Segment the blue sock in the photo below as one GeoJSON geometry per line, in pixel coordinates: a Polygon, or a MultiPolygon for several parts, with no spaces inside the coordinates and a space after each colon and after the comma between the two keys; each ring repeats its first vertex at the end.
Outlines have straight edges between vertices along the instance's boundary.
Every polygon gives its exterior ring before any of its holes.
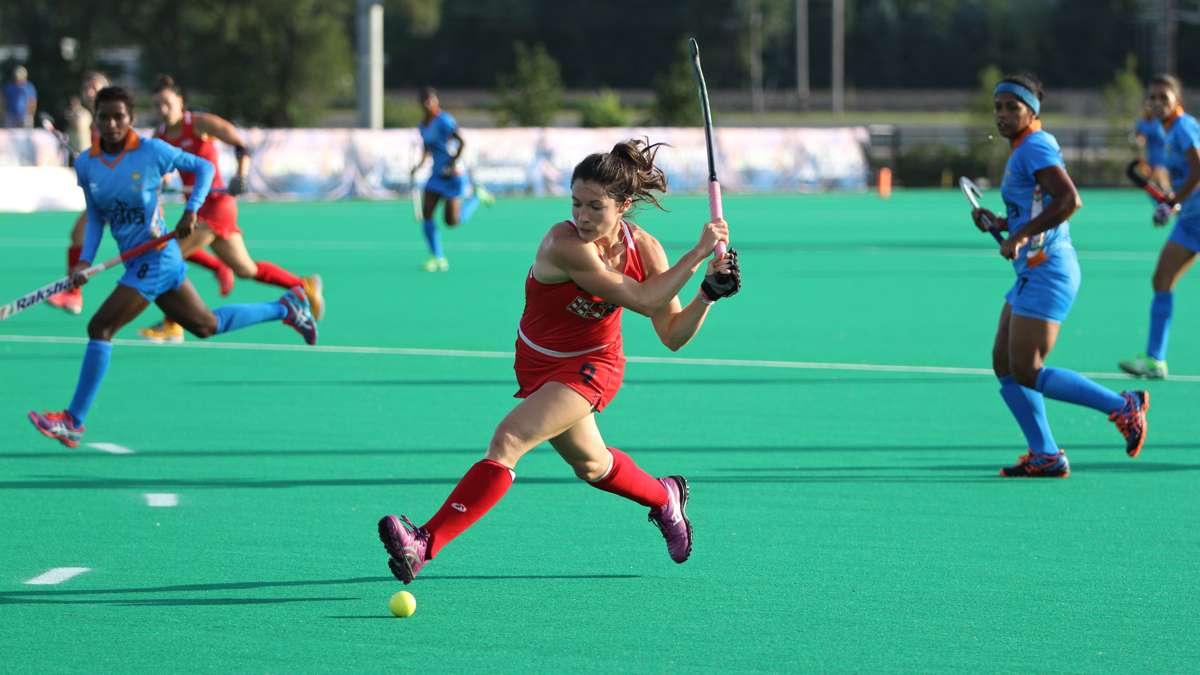
{"type": "Polygon", "coordinates": [[[1067,369],[1044,367],[1037,376],[1036,389],[1050,398],[1089,407],[1106,414],[1122,409],[1126,402],[1121,395],[1101,386],[1080,374],[1067,369]]]}
{"type": "Polygon", "coordinates": [[[79,425],[83,425],[86,417],[106,372],[110,361],[112,348],[112,342],[92,339],[87,344],[84,357],[75,393],[67,410],[79,425]]]}
{"type": "Polygon", "coordinates": [[[1146,353],[1151,358],[1159,360],[1165,360],[1169,328],[1173,312],[1173,293],[1169,291],[1155,292],[1151,306],[1149,338],[1146,353]]]}
{"type": "Polygon", "coordinates": [[[461,223],[467,223],[480,205],[479,197],[473,193],[464,203],[461,209],[460,217],[461,223]]]}
{"type": "Polygon", "coordinates": [[[440,238],[440,234],[433,219],[426,219],[423,223],[424,234],[431,253],[435,257],[440,258],[444,257],[443,251],[440,238]]]}
{"type": "Polygon", "coordinates": [[[1051,433],[1045,413],[1044,398],[1040,393],[1020,385],[1010,375],[999,378],[1001,385],[1000,394],[1020,426],[1030,449],[1036,454],[1053,455],[1058,453],[1059,449],[1051,433]]]}
{"type": "Polygon", "coordinates": [[[274,320],[283,320],[287,315],[287,309],[280,301],[270,301],[261,303],[225,305],[213,311],[218,323],[217,334],[237,330],[252,325],[274,320]]]}

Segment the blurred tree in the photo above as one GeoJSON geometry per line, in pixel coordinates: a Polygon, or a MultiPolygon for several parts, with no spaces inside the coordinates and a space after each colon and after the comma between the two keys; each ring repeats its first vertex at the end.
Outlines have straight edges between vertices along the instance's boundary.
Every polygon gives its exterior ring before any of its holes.
{"type": "Polygon", "coordinates": [[[401,19],[405,35],[426,37],[435,34],[441,26],[442,12],[442,0],[386,0],[385,5],[385,17],[390,13],[396,13],[401,19]]]}
{"type": "Polygon", "coordinates": [[[1126,58],[1125,67],[1113,73],[1113,78],[1103,90],[1106,115],[1110,129],[1125,129],[1131,126],[1135,118],[1142,114],[1144,107],[1144,87],[1137,75],[1137,58],[1130,53],[1126,58]]]}
{"type": "Polygon", "coordinates": [[[648,116],[647,123],[665,126],[700,126],[703,122],[687,39],[683,38],[676,41],[677,46],[673,58],[655,79],[654,87],[655,97],[648,116]]]}
{"type": "Polygon", "coordinates": [[[634,115],[633,111],[625,107],[621,103],[618,93],[610,89],[602,89],[596,96],[584,101],[580,108],[581,114],[581,126],[588,128],[611,127],[623,127],[630,126],[634,115]]]}
{"type": "Polygon", "coordinates": [[[502,125],[513,123],[523,126],[547,126],[561,106],[563,89],[559,66],[540,42],[532,48],[518,41],[514,46],[515,60],[514,71],[499,76],[497,91],[498,96],[497,113],[498,122],[502,125]]]}

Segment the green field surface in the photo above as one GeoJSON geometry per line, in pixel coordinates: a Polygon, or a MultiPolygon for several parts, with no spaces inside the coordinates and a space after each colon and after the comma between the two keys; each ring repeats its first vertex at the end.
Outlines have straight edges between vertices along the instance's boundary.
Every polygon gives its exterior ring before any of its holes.
{"type": "MultiPolygon", "coordinates": [[[[1139,459],[1128,459],[1116,428],[1096,411],[1050,401],[1049,419],[1074,468],[1068,480],[1003,480],[996,473],[1026,449],[989,370],[992,333],[1013,274],[990,238],[974,230],[959,192],[900,191],[887,201],[870,194],[728,196],[725,207],[745,275],[742,294],[717,304],[694,342],[676,354],[662,347],[645,318],[625,312],[625,349],[631,358],[622,392],[598,418],[603,434],[652,473],[688,476],[696,547],[690,561],[675,566],[642,507],[582,484],[547,445],[528,454],[506,499],[430,564],[410,587],[419,605],[412,619],[391,618],[386,601],[401,586],[390,574],[374,527],[381,514],[404,513],[422,524],[484,450],[497,422],[515,405],[511,356],[526,274],[544,230],[569,214],[569,200],[504,199],[445,236],[450,272],[420,272],[425,246],[406,202],[242,204],[242,225],[253,256],[324,277],[328,307],[317,349],[277,323],[176,346],[143,344],[135,329],[158,320],[153,308],[121,334],[80,448],[70,450],[34,432],[25,412],[66,407],[76,382],[89,316],[119,275],[116,269],[92,280],[80,318],[37,306],[0,324],[0,659],[6,672],[1031,672],[1187,672],[1200,660],[1195,618],[1200,552],[1196,405],[1200,391],[1200,298],[1194,273],[1177,288],[1171,347],[1172,380],[1137,385],[1116,371],[1116,361],[1144,349],[1154,263],[1168,231],[1150,227],[1150,202],[1134,191],[1088,191],[1071,227],[1085,278],[1050,364],[1093,374],[1109,388],[1146,387],[1153,395],[1148,441],[1139,459]],[[54,586],[24,583],[49,569],[75,566],[90,570],[54,586]],[[148,507],[146,494],[177,494],[175,507],[148,507]]],[[[72,214],[0,215],[0,302],[61,276],[72,214]]],[[[636,218],[676,257],[694,242],[707,209],[703,197],[673,196],[636,218]]],[[[278,289],[240,280],[228,302],[277,298],[278,289]]],[[[211,305],[223,303],[209,272],[193,267],[188,274],[211,305]]]]}

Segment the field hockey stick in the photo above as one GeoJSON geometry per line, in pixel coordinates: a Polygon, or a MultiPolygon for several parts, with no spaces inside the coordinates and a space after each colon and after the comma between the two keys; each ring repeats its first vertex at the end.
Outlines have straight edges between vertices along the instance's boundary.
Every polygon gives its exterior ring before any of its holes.
{"type": "Polygon", "coordinates": [[[1168,195],[1155,182],[1143,175],[1139,170],[1140,160],[1133,160],[1126,167],[1125,174],[1134,185],[1143,190],[1153,198],[1157,203],[1164,203],[1168,201],[1168,195]]]}
{"type": "MultiPolygon", "coordinates": [[[[964,176],[960,178],[959,184],[962,191],[968,201],[974,209],[981,209],[980,200],[983,194],[976,184],[967,177],[964,176]]],[[[981,217],[988,231],[999,244],[1004,244],[1004,238],[997,226],[990,216],[984,214],[981,217]]]]}
{"type": "MultiPolygon", "coordinates": [[[[710,219],[715,221],[723,218],[721,191],[716,172],[713,142],[713,128],[708,93],[700,61],[698,42],[693,38],[689,38],[689,47],[703,115],[709,177],[709,184],[708,188],[710,219]]],[[[726,242],[719,241],[714,247],[714,253],[717,258],[723,258],[727,249],[726,242]]]]}
{"type": "MultiPolygon", "coordinates": [[[[70,289],[74,287],[72,283],[73,275],[69,275],[18,298],[10,303],[0,307],[0,320],[4,320],[18,313],[43,302],[53,295],[70,289]]],[[[90,278],[122,262],[135,258],[151,249],[164,244],[175,237],[175,232],[169,232],[128,250],[115,257],[98,264],[93,265],[80,272],[86,278],[90,278]]]]}
{"type": "Polygon", "coordinates": [[[40,113],[37,118],[40,127],[52,134],[60,146],[61,149],[67,153],[70,162],[73,162],[78,154],[70,147],[69,140],[65,134],[56,128],[53,122],[53,118],[48,113],[40,113]]]}
{"type": "MultiPolygon", "coordinates": [[[[193,188],[182,188],[166,187],[161,190],[161,194],[189,196],[193,193],[193,188]]],[[[211,188],[208,194],[229,194],[228,189],[226,188],[211,188]]]]}
{"type": "Polygon", "coordinates": [[[423,222],[422,191],[420,187],[414,182],[410,189],[410,199],[414,220],[419,223],[423,222]]]}

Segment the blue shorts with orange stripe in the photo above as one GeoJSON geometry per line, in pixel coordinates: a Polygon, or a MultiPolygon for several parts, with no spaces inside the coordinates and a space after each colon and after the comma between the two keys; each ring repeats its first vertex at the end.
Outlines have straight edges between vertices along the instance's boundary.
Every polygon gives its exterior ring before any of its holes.
{"type": "Polygon", "coordinates": [[[1061,323],[1069,313],[1079,289],[1081,274],[1075,250],[1072,246],[1055,246],[1052,254],[1043,262],[1033,267],[1028,267],[1019,273],[1015,282],[1005,296],[1014,314],[1061,323]]]}
{"type": "Polygon", "coordinates": [[[176,240],[172,239],[164,248],[150,251],[130,260],[125,263],[126,271],[117,283],[137,290],[148,302],[154,302],[159,295],[175,290],[180,287],[186,278],[186,266],[183,261],[180,248],[176,240]]]}

